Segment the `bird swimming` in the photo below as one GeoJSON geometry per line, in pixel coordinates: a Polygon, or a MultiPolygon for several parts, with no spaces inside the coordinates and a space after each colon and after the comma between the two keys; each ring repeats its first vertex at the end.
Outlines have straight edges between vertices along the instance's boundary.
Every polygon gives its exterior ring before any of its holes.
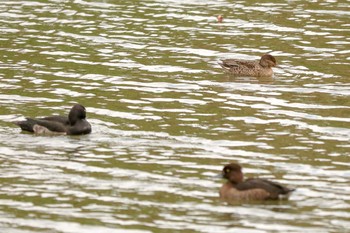
{"type": "Polygon", "coordinates": [[[90,123],[86,119],[86,111],[85,107],[79,104],[75,104],[71,109],[68,116],[53,116],[38,118],[27,118],[23,121],[19,121],[13,122],[17,125],[24,131],[32,132],[38,134],[57,134],[78,135],[87,134],[91,133],[91,127],[90,123]]]}
{"type": "Polygon", "coordinates": [[[232,163],[225,165],[222,171],[222,177],[228,180],[223,184],[219,192],[221,200],[229,202],[238,201],[266,200],[273,200],[287,198],[294,189],[290,189],[283,186],[275,182],[264,179],[256,178],[251,178],[244,180],[242,168],[239,164],[235,163],[232,163]]]}
{"type": "Polygon", "coordinates": [[[273,75],[273,72],[272,67],[273,67],[277,66],[277,62],[276,60],[272,55],[268,54],[264,54],[261,58],[260,60],[252,60],[230,59],[226,59],[221,61],[223,62],[218,64],[227,72],[236,76],[259,77],[268,77],[273,75]]]}

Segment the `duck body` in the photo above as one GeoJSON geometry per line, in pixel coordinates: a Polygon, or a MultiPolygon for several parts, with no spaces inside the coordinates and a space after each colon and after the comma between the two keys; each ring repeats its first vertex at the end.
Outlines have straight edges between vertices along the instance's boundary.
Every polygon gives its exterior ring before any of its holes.
{"type": "Polygon", "coordinates": [[[28,118],[24,121],[14,122],[24,131],[32,132],[38,134],[59,134],[76,135],[87,134],[91,133],[91,127],[90,123],[86,119],[86,112],[85,107],[79,104],[77,104],[72,107],[68,116],[52,116],[40,118],[28,118]]]}
{"type": "Polygon", "coordinates": [[[266,54],[262,56],[260,60],[254,60],[228,59],[222,60],[222,63],[219,63],[222,68],[229,73],[235,75],[235,76],[258,77],[269,77],[273,75],[273,72],[272,67],[276,66],[277,64],[276,60],[273,56],[269,54],[266,54]]]}
{"type": "Polygon", "coordinates": [[[290,194],[294,190],[285,187],[278,183],[264,179],[254,178],[243,180],[243,174],[240,165],[232,163],[233,164],[226,165],[223,170],[223,177],[229,180],[221,187],[219,194],[221,199],[228,202],[239,201],[265,200],[275,200],[279,199],[288,198],[290,194]]]}

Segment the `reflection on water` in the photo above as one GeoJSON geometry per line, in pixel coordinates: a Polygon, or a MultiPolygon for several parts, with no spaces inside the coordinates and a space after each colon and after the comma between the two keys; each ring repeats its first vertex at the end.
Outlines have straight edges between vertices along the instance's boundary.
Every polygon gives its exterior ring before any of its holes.
{"type": "Polygon", "coordinates": [[[350,87],[348,83],[349,43],[347,32],[349,14],[347,4],[340,1],[271,3],[212,1],[155,1],[116,3],[112,1],[75,1],[71,2],[5,1],[0,6],[1,33],[0,92],[0,174],[1,184],[0,227],[3,231],[34,232],[160,232],[166,231],[213,232],[265,232],[278,231],[301,232],[345,232],[350,226],[348,210],[350,206],[349,191],[350,87]],[[228,161],[236,161],[244,165],[247,176],[257,176],[274,180],[297,189],[289,201],[228,205],[218,200],[218,190],[223,182],[214,177],[228,161]],[[86,106],[93,133],[85,136],[37,136],[22,132],[10,122],[28,116],[43,116],[55,114],[65,114],[76,101],[86,106]],[[279,64],[272,78],[238,78],[225,74],[216,63],[224,58],[257,59],[267,51],[275,56],[279,64]],[[224,16],[224,22],[218,23],[215,17],[220,14],[224,16]]]}

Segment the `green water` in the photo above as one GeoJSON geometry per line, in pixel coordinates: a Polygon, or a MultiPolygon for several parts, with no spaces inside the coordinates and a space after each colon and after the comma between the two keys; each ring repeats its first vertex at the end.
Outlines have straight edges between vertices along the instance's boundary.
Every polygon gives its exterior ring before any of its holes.
{"type": "Polygon", "coordinates": [[[345,1],[322,1],[316,2],[292,1],[269,3],[258,3],[251,1],[109,1],[78,1],[2,1],[0,11],[0,231],[6,232],[226,232],[348,232],[350,228],[349,149],[350,136],[349,33],[349,4],[345,1]],[[227,162],[236,161],[243,165],[246,176],[257,176],[274,180],[297,189],[288,201],[229,205],[219,201],[218,190],[224,181],[214,177],[227,162]],[[38,136],[22,132],[12,122],[28,116],[66,115],[74,103],[82,103],[87,109],[88,119],[93,129],[92,134],[83,136],[38,136]],[[275,56],[279,65],[273,78],[263,79],[234,77],[224,74],[217,62],[224,58],[256,59],[268,52],[275,56]],[[217,23],[216,18],[220,14],[224,16],[224,23],[217,23]]]}

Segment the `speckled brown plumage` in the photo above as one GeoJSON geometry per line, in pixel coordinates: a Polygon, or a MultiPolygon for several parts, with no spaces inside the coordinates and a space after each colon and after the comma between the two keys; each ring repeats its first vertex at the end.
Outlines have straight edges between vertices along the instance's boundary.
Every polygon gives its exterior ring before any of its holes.
{"type": "Polygon", "coordinates": [[[275,67],[277,64],[276,60],[273,56],[269,54],[266,54],[262,56],[260,60],[255,60],[251,61],[251,60],[230,59],[222,60],[222,63],[219,63],[222,68],[228,72],[234,75],[238,76],[261,77],[268,77],[273,75],[273,72],[272,67],[275,67]]]}
{"type": "Polygon", "coordinates": [[[288,197],[293,190],[285,187],[277,183],[268,180],[256,178],[248,179],[244,181],[243,179],[243,175],[241,166],[235,163],[227,164],[223,169],[222,174],[224,178],[228,180],[220,189],[220,198],[224,201],[230,202],[237,201],[263,200],[274,200],[288,197]]]}

